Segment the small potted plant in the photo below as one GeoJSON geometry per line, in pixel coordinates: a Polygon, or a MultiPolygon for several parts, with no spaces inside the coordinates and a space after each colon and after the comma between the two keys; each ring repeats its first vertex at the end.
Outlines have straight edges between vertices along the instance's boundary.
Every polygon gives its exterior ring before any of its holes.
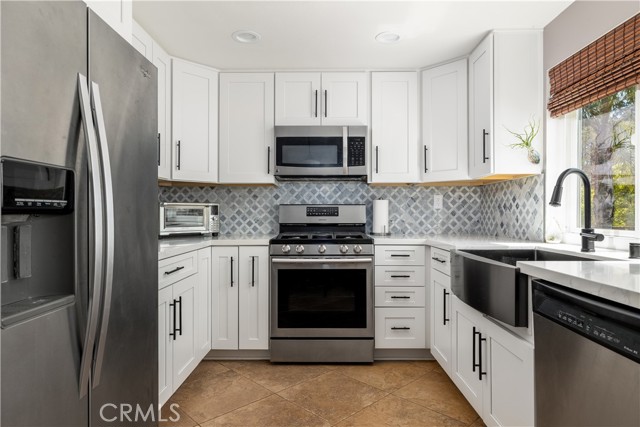
{"type": "Polygon", "coordinates": [[[525,127],[523,133],[518,133],[505,128],[510,133],[519,141],[509,145],[512,148],[520,148],[527,149],[528,153],[527,157],[530,162],[534,164],[539,164],[541,159],[540,153],[534,149],[532,145],[535,138],[539,131],[540,123],[536,121],[532,118],[525,127]]]}

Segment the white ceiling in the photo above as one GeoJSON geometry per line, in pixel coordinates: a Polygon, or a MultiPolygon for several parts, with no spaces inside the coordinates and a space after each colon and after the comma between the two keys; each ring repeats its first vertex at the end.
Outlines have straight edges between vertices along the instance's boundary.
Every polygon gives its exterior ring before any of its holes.
{"type": "Polygon", "coordinates": [[[224,70],[332,69],[371,70],[417,69],[467,55],[490,29],[542,29],[572,2],[565,0],[530,1],[517,0],[505,1],[225,1],[172,1],[136,0],[133,4],[134,19],[172,55],[224,70]],[[257,44],[242,44],[230,39],[235,30],[251,30],[260,33],[263,39],[257,44]],[[374,40],[375,35],[383,31],[394,31],[403,35],[401,41],[394,44],[381,44],[374,40]]]}

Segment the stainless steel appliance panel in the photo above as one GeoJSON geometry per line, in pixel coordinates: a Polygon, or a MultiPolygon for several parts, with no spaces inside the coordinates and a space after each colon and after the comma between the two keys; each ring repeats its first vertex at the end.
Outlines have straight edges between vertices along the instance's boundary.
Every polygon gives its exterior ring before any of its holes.
{"type": "MultiPolygon", "coordinates": [[[[92,12],[89,12],[90,67],[89,80],[98,84],[100,89],[113,183],[115,242],[112,295],[101,376],[96,387],[96,369],[93,380],[91,424],[96,425],[104,424],[97,409],[104,403],[140,405],[144,409],[157,408],[158,393],[157,306],[158,221],[157,208],[157,85],[156,68],[92,12]]],[[[138,420],[135,425],[156,425],[152,420],[138,420]]],[[[101,334],[105,335],[104,311],[101,334]]]]}

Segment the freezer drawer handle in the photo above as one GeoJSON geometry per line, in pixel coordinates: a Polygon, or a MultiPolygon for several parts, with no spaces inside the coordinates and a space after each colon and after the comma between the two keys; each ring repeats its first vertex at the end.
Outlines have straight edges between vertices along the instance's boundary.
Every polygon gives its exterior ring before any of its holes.
{"type": "Polygon", "coordinates": [[[451,294],[445,289],[443,289],[443,325],[447,325],[445,324],[451,319],[447,318],[446,309],[446,296],[451,294]]]}
{"type": "Polygon", "coordinates": [[[184,269],[185,267],[183,266],[179,266],[172,270],[164,272],[164,275],[170,275],[184,269]]]}
{"type": "Polygon", "coordinates": [[[412,297],[408,296],[391,296],[392,299],[409,299],[412,297]]]}
{"type": "Polygon", "coordinates": [[[409,330],[412,328],[408,327],[391,327],[391,330],[409,330]]]}
{"type": "Polygon", "coordinates": [[[408,275],[392,275],[389,277],[394,278],[409,278],[412,276],[408,275]]]}

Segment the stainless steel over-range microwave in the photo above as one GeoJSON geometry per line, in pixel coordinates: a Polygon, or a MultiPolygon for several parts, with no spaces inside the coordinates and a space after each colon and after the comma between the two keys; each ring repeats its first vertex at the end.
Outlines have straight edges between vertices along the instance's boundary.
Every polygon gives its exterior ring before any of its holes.
{"type": "Polygon", "coordinates": [[[277,126],[275,130],[275,177],[301,178],[326,177],[363,177],[367,175],[366,158],[366,144],[367,126],[277,126]]]}
{"type": "Polygon", "coordinates": [[[217,235],[220,229],[219,212],[219,206],[216,204],[204,203],[160,203],[160,236],[180,235],[189,234],[208,234],[217,235]]]}

